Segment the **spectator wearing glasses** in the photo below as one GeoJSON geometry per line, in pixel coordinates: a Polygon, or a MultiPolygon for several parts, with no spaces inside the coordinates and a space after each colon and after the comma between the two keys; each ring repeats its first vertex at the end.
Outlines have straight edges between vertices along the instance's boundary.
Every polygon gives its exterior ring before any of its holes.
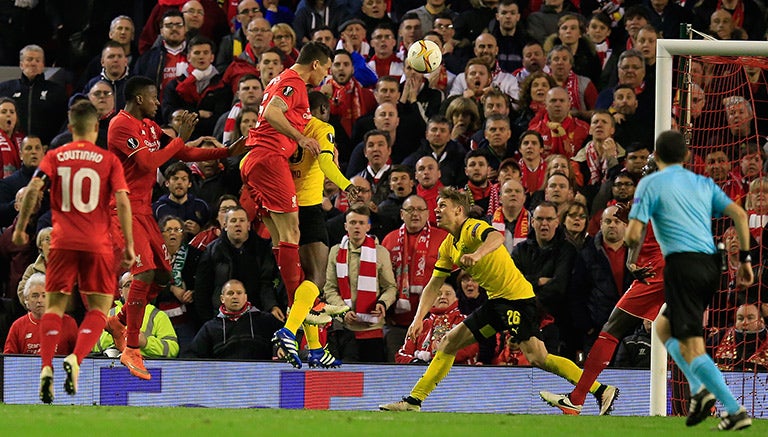
{"type": "Polygon", "coordinates": [[[248,41],[246,34],[246,30],[251,21],[256,18],[264,18],[264,14],[259,4],[256,0],[241,0],[237,5],[237,14],[235,17],[235,30],[221,39],[215,63],[216,68],[220,71],[225,71],[228,65],[243,52],[248,41]]]}
{"type": "Polygon", "coordinates": [[[439,228],[430,226],[428,222],[429,212],[426,201],[418,195],[411,195],[404,201],[400,210],[400,217],[403,223],[400,228],[389,233],[380,244],[389,251],[397,287],[397,299],[393,311],[389,311],[387,318],[388,322],[384,338],[387,349],[387,361],[394,362],[398,349],[404,344],[407,330],[414,318],[422,290],[432,275],[432,271],[437,260],[439,247],[448,232],[439,228]]]}
{"type": "Polygon", "coordinates": [[[188,29],[193,27],[198,33],[215,41],[219,41],[230,32],[227,15],[215,0],[164,0],[154,6],[139,37],[139,53],[144,54],[153,46],[160,31],[161,23],[160,17],[164,17],[165,13],[171,10],[179,11],[183,14],[185,23],[190,20],[195,24],[184,26],[188,29]]]}
{"type": "MultiPolygon", "coordinates": [[[[87,91],[87,99],[96,107],[99,120],[99,133],[95,144],[107,150],[107,136],[109,124],[112,119],[117,113],[115,109],[115,94],[111,84],[107,81],[103,80],[99,80],[92,85],[87,91]]],[[[68,129],[53,138],[49,147],[49,150],[66,144],[72,141],[72,134],[68,129]]],[[[70,106],[79,99],[84,98],[83,94],[77,94],[70,99],[70,106]]]]}

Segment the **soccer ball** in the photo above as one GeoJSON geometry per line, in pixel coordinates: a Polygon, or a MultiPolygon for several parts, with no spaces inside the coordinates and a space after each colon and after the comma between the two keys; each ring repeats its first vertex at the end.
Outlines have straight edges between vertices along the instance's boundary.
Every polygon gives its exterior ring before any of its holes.
{"type": "Polygon", "coordinates": [[[442,54],[437,44],[429,40],[418,40],[409,47],[408,52],[407,61],[413,69],[421,73],[429,73],[437,69],[440,65],[442,61],[442,54]]]}

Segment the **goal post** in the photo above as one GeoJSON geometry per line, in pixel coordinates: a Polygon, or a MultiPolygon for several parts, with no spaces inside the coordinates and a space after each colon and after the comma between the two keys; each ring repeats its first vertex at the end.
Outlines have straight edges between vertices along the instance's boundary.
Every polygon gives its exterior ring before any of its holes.
{"type": "MultiPolygon", "coordinates": [[[[656,111],[654,128],[656,137],[662,132],[671,128],[673,120],[673,84],[675,76],[674,68],[675,64],[674,56],[760,56],[764,57],[768,56],[768,41],[760,41],[732,40],[726,41],[671,39],[658,39],[656,55],[656,85],[655,89],[656,111]]],[[[662,344],[655,334],[655,325],[652,329],[650,407],[650,415],[663,416],[667,414],[667,401],[668,397],[667,382],[667,353],[662,344]]]]}

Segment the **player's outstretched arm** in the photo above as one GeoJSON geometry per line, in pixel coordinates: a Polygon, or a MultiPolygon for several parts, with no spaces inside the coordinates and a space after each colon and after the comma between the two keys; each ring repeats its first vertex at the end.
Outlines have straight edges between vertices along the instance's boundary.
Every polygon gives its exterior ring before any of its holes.
{"type": "Polygon", "coordinates": [[[504,237],[502,233],[498,232],[489,232],[485,240],[477,249],[474,253],[462,255],[459,261],[462,267],[472,267],[481,259],[501,246],[504,242],[504,237]]]}
{"type": "Polygon", "coordinates": [[[433,305],[438,295],[440,289],[446,280],[446,276],[432,276],[422,292],[417,310],[412,323],[409,327],[407,333],[407,337],[412,339],[415,341],[421,335],[423,328],[423,320],[433,305]]]}
{"type": "Polygon", "coordinates": [[[627,247],[632,248],[641,244],[645,231],[646,224],[636,219],[630,219],[629,223],[625,232],[624,240],[627,247]]]}
{"type": "Polygon", "coordinates": [[[135,261],[134,242],[132,228],[132,211],[127,191],[119,191],[115,193],[118,217],[125,242],[125,250],[123,255],[123,259],[121,263],[122,267],[127,269],[131,267],[135,261]]]}
{"type": "Polygon", "coordinates": [[[29,243],[29,235],[25,232],[35,204],[45,186],[44,180],[39,177],[33,177],[29,183],[22,199],[17,221],[12,237],[13,243],[20,246],[29,243]]]}
{"type": "Polygon", "coordinates": [[[273,97],[264,109],[264,118],[271,126],[279,132],[287,136],[298,143],[302,147],[310,151],[315,156],[319,155],[321,150],[317,140],[304,136],[302,132],[293,127],[284,114],[289,109],[287,103],[278,97],[273,97]]]}

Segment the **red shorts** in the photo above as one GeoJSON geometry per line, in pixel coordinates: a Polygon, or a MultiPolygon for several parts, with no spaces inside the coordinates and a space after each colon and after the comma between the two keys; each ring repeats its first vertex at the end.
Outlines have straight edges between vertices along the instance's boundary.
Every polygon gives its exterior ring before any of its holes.
{"type": "Polygon", "coordinates": [[[62,249],[51,248],[46,265],[46,291],[61,292],[68,295],[72,293],[76,284],[80,294],[95,294],[114,295],[117,289],[117,280],[114,270],[113,253],[99,253],[62,249]]]}
{"type": "Polygon", "coordinates": [[[241,176],[244,182],[244,188],[248,193],[255,204],[255,208],[261,217],[267,212],[286,213],[298,212],[298,207],[294,182],[287,160],[280,155],[252,150],[246,157],[242,163],[241,170],[241,176]]]}
{"type": "Polygon", "coordinates": [[[665,301],[664,288],[664,282],[662,277],[658,276],[653,278],[648,278],[648,285],[635,280],[617,303],[615,306],[636,317],[652,321],[658,316],[661,307],[665,301]]]}
{"type": "MultiPolygon", "coordinates": [[[[170,262],[170,258],[158,225],[153,216],[149,215],[133,215],[132,219],[134,243],[134,248],[136,255],[136,261],[131,269],[131,273],[135,275],[150,270],[158,270],[171,271],[170,262]]],[[[112,215],[112,222],[111,231],[117,259],[117,265],[119,265],[125,245],[117,215],[112,215]]]]}

